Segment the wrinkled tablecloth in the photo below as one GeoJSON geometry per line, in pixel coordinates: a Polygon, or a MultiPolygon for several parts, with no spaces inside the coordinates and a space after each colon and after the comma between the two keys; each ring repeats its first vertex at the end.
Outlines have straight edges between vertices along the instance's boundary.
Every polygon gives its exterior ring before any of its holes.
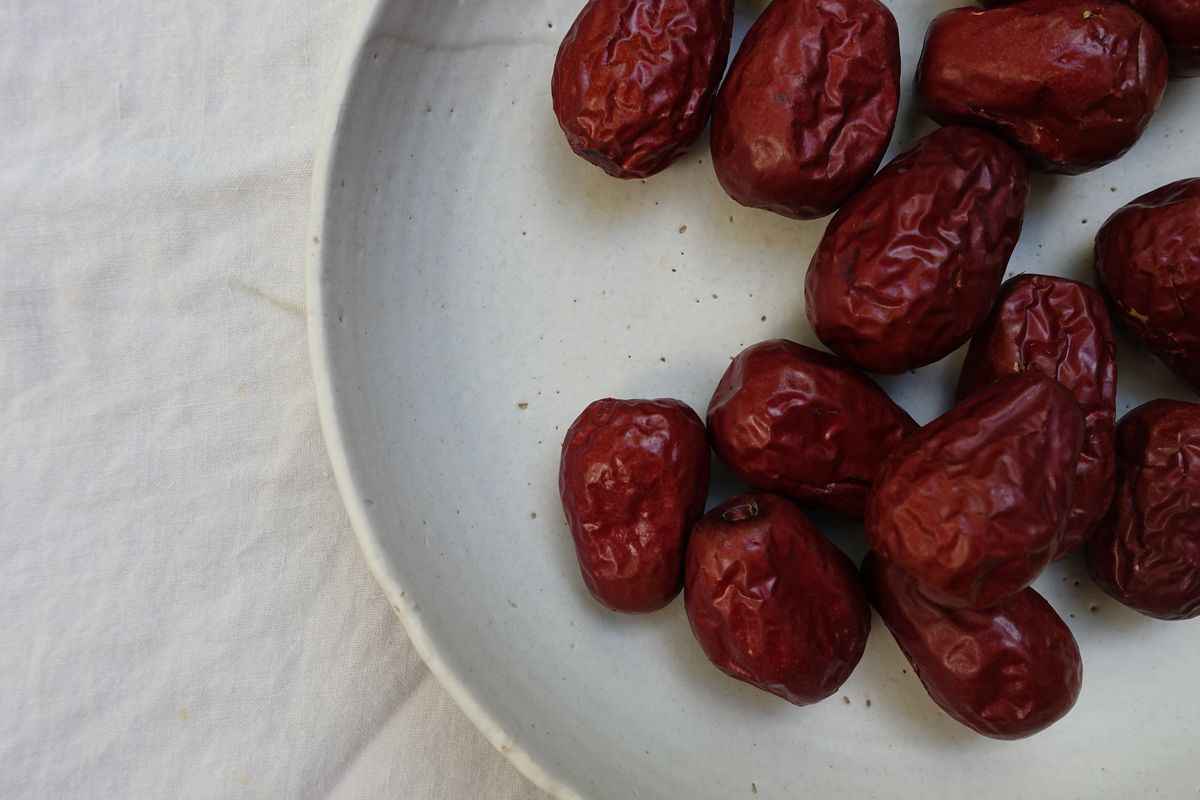
{"type": "Polygon", "coordinates": [[[0,367],[0,798],[544,798],[478,734],[423,665],[364,565],[336,493],[319,429],[305,339],[303,256],[312,164],[331,78],[362,0],[261,0],[251,3],[169,0],[6,0],[0,6],[0,367]]]}

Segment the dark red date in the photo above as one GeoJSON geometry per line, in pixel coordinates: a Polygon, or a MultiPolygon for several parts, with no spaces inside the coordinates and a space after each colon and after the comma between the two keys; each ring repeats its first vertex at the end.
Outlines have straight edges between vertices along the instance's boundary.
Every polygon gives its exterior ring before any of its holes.
{"type": "Polygon", "coordinates": [[[1052,172],[1078,174],[1116,160],[1134,145],[1160,103],[1167,77],[1167,55],[1161,38],[1140,15],[1118,2],[1107,0],[1029,0],[987,11],[970,8],[953,9],[936,16],[928,30],[916,78],[917,99],[925,113],[942,124],[978,124],[996,131],[1020,146],[1034,167],[1052,172]]]}
{"type": "Polygon", "coordinates": [[[1030,587],[989,608],[981,610],[944,609],[932,603],[919,590],[915,581],[896,565],[869,554],[861,567],[869,597],[931,698],[953,718],[977,733],[997,739],[1019,739],[1035,734],[1061,718],[1074,706],[1082,685],[1082,664],[1079,648],[1068,626],[1040,594],[1030,587]]]}
{"type": "Polygon", "coordinates": [[[1200,177],[1175,182],[1139,197],[1116,212],[1102,225],[1095,242],[1095,269],[1099,284],[1119,321],[1194,388],[1200,389],[1200,177]]]}
{"type": "Polygon", "coordinates": [[[802,503],[816,503],[861,517],[868,492],[883,456],[918,425],[871,380],[836,356],[785,340],[771,340],[752,345],[734,359],[721,379],[707,410],[707,427],[714,450],[739,478],[758,488],[782,493],[802,503]]]}
{"type": "Polygon", "coordinates": [[[732,31],[733,0],[589,0],[569,30],[558,51],[551,84],[554,111],[573,151],[618,178],[642,178],[660,171],[689,149],[706,125],[727,59],[732,31]]]}
{"type": "Polygon", "coordinates": [[[560,495],[585,584],[598,601],[617,612],[644,613],[663,608],[678,592],[682,584],[685,547],[691,526],[702,515],[708,489],[710,456],[703,423],[693,410],[677,400],[626,400],[604,399],[591,403],[568,429],[563,445],[559,477],[560,495]]]}
{"type": "Polygon", "coordinates": [[[753,24],[734,59],[719,94],[713,114],[711,148],[714,167],[721,186],[739,203],[800,219],[820,218],[832,212],[876,170],[890,140],[898,110],[900,62],[898,30],[891,12],[876,0],[774,0],[753,24]]]}
{"type": "Polygon", "coordinates": [[[724,673],[799,705],[815,703],[835,692],[848,678],[864,652],[870,626],[870,609],[853,564],[784,497],[755,491],[734,498],[710,511],[694,528],[688,548],[685,585],[685,608],[693,633],[708,658],[724,673]]]}
{"type": "Polygon", "coordinates": [[[936,131],[891,161],[834,215],[811,262],[806,279],[806,311],[814,332],[830,349],[866,370],[893,374],[934,362],[962,345],[984,321],[997,295],[1006,265],[1019,237],[1028,190],[1028,173],[1020,156],[1000,139],[976,128],[950,127],[936,131]]]}
{"type": "Polygon", "coordinates": [[[1200,615],[1200,405],[1172,400],[1158,400],[1140,406],[1124,417],[1117,428],[1118,488],[1108,515],[1086,548],[1089,571],[1098,586],[1121,603],[1148,616],[1166,620],[1192,619],[1200,615]]]}
{"type": "Polygon", "coordinates": [[[1130,5],[1150,22],[1162,36],[1169,55],[1171,76],[1180,78],[1200,76],[1200,0],[1127,0],[1130,5]]]}
{"type": "Polygon", "coordinates": [[[1114,435],[1116,387],[1115,345],[1110,319],[1102,297],[1088,285],[1064,278],[1033,274],[1017,276],[1003,284],[997,303],[985,324],[973,337],[962,367],[957,392],[959,401],[1002,376],[1024,372],[1055,379],[1072,391],[1084,415],[1086,434],[1076,471],[1070,515],[1055,558],[1061,558],[1085,542],[1107,510],[1115,487],[1114,435]]]}
{"type": "MultiPolygon", "coordinates": [[[[1122,0],[1144,17],[1162,37],[1169,57],[1169,75],[1174,78],[1200,77],[1200,0],[1122,0]]],[[[991,8],[1012,4],[1011,0],[980,0],[981,5],[991,8]]]]}
{"type": "Polygon", "coordinates": [[[900,443],[886,460],[878,474],[866,509],[866,532],[873,551],[909,571],[928,598],[949,608],[983,608],[1012,596],[1032,582],[1056,554],[1070,509],[1075,470],[1084,434],[1083,416],[1071,393],[1057,381],[1026,373],[1002,377],[900,443]]]}

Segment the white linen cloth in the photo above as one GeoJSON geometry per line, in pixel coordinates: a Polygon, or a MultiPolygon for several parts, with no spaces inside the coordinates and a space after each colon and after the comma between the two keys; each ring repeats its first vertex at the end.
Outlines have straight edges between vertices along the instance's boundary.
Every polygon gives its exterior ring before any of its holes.
{"type": "Polygon", "coordinates": [[[312,162],[331,78],[362,0],[126,0],[0,0],[0,571],[0,798],[544,798],[477,733],[422,664],[363,563],[333,484],[318,426],[305,337],[303,255],[312,162]]]}

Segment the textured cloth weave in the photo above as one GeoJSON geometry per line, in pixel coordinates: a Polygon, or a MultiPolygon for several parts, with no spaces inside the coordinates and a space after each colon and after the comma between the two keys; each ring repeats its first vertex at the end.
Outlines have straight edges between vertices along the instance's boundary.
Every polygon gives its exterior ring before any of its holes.
{"type": "Polygon", "coordinates": [[[7,798],[543,798],[477,733],[424,667],[370,576],[351,534],[330,474],[318,425],[305,339],[303,254],[312,165],[328,90],[360,0],[272,0],[190,3],[179,0],[6,0],[0,11],[0,395],[0,796],[7,798]]]}

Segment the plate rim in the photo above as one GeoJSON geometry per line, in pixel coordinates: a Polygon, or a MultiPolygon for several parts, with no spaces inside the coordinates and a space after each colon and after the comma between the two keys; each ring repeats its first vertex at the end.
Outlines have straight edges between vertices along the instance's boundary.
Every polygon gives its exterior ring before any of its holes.
{"type": "Polygon", "coordinates": [[[348,98],[363,61],[364,51],[392,0],[366,0],[351,27],[324,102],[321,127],[313,165],[309,212],[305,237],[306,330],[310,365],[316,396],[320,428],[337,489],[358,544],[368,566],[423,662],[474,726],[498,752],[539,789],[557,800],[586,800],[549,772],[523,748],[516,744],[486,706],[472,692],[465,680],[444,661],[414,604],[404,590],[399,575],[387,559],[381,539],[372,524],[348,461],[337,391],[331,376],[328,329],[331,314],[327,293],[321,288],[327,264],[321,239],[332,206],[329,199],[337,153],[343,132],[348,98]]]}

